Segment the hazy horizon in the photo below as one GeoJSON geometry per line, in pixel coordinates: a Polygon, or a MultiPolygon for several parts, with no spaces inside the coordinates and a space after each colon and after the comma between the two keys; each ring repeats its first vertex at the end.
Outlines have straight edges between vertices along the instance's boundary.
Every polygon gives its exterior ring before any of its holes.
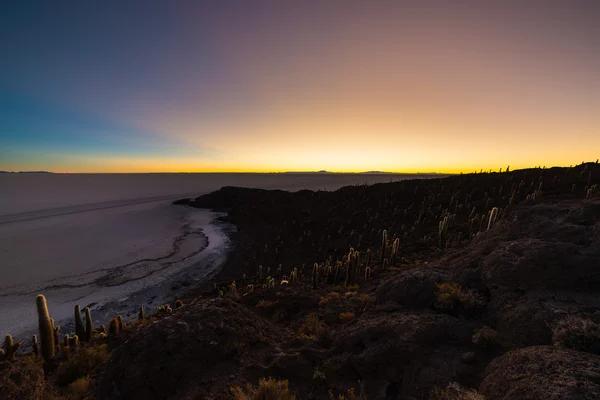
{"type": "Polygon", "coordinates": [[[455,173],[504,168],[516,169],[541,165],[568,165],[596,159],[600,143],[600,23],[600,1],[466,1],[458,3],[438,0],[383,2],[334,1],[182,2],[175,4],[152,1],[142,3],[114,1],[89,4],[72,1],[31,6],[27,1],[4,4],[0,16],[0,42],[4,51],[0,70],[0,170],[46,170],[58,172],[264,172],[309,171],[357,172],[374,170],[410,173],[455,173]]]}

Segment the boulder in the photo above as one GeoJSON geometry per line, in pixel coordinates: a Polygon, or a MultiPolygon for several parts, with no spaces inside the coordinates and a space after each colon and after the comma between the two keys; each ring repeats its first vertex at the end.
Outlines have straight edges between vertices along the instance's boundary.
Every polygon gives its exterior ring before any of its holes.
{"type": "Polygon", "coordinates": [[[600,356],[571,350],[566,350],[551,346],[533,346],[512,351],[492,361],[486,369],[486,375],[480,387],[480,392],[490,400],[500,400],[537,399],[554,400],[563,399],[588,400],[600,398],[600,356]]]}

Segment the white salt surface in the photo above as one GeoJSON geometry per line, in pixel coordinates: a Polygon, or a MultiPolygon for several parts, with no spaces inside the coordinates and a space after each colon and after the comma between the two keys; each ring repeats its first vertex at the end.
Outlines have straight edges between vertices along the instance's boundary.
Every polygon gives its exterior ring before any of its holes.
{"type": "Polygon", "coordinates": [[[217,270],[223,258],[228,242],[221,225],[213,223],[217,215],[209,211],[171,205],[173,200],[203,194],[227,185],[264,188],[303,189],[335,189],[345,185],[384,182],[415,177],[403,175],[227,174],[145,174],[95,175],[63,174],[41,175],[0,174],[0,334],[18,334],[35,330],[36,324],[35,296],[40,292],[46,294],[51,315],[57,321],[70,322],[75,304],[92,307],[96,323],[105,323],[112,310],[106,311],[106,304],[127,305],[130,311],[142,305],[154,306],[171,299],[170,282],[185,272],[187,279],[201,281],[217,270]]]}

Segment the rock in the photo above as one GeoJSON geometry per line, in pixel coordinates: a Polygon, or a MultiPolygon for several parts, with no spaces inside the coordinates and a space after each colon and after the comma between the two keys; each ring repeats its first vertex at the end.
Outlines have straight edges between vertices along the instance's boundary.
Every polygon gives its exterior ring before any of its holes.
{"type": "Polygon", "coordinates": [[[242,355],[254,348],[270,349],[269,340],[280,335],[273,326],[245,308],[236,303],[221,299],[216,299],[187,305],[181,311],[160,320],[140,332],[114,351],[98,386],[97,393],[99,398],[124,399],[152,399],[203,398],[210,393],[228,393],[230,384],[230,375],[238,373],[242,355]],[[212,382],[209,386],[201,382],[212,382]]]}
{"type": "Polygon", "coordinates": [[[471,385],[476,382],[481,371],[476,367],[461,363],[461,355],[469,348],[474,327],[473,323],[443,314],[410,314],[397,312],[365,315],[354,323],[343,328],[335,345],[335,352],[340,355],[334,358],[332,370],[327,373],[328,378],[338,378],[342,380],[364,380],[366,384],[366,394],[369,399],[404,398],[419,397],[424,393],[428,393],[435,387],[445,387],[449,383],[467,376],[472,380],[471,385]]]}
{"type": "Polygon", "coordinates": [[[37,400],[41,398],[43,394],[45,385],[43,369],[38,365],[32,361],[23,359],[23,357],[17,357],[17,360],[11,363],[5,362],[0,364],[0,398],[4,400],[37,400]]]}
{"type": "Polygon", "coordinates": [[[474,352],[466,352],[461,355],[461,362],[465,364],[473,364],[477,363],[478,358],[476,353],[474,352]]]}
{"type": "Polygon", "coordinates": [[[487,399],[494,400],[543,399],[547,400],[570,399],[600,399],[600,356],[571,350],[566,350],[551,346],[533,346],[512,351],[492,361],[486,369],[486,375],[480,387],[480,392],[485,395],[487,399]]]}
{"type": "Polygon", "coordinates": [[[433,306],[435,299],[436,284],[447,280],[442,274],[434,270],[431,266],[427,265],[406,271],[403,271],[396,275],[388,279],[378,287],[376,294],[377,304],[394,303],[408,309],[420,309],[429,308],[433,306]]]}

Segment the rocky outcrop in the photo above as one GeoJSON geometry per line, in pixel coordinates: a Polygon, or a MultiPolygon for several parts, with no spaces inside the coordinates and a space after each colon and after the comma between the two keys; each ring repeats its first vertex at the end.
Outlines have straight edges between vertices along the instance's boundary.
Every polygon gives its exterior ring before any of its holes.
{"type": "Polygon", "coordinates": [[[229,385],[235,375],[244,366],[239,356],[257,348],[270,350],[269,340],[277,336],[275,327],[237,303],[216,299],[195,304],[186,305],[161,321],[151,324],[114,351],[99,386],[99,397],[115,399],[162,399],[205,398],[208,393],[229,393],[229,385]]]}
{"type": "Polygon", "coordinates": [[[533,346],[512,351],[492,361],[487,368],[485,377],[479,390],[490,400],[536,399],[556,400],[562,399],[587,400],[600,398],[600,356],[571,350],[565,350],[550,346],[533,346]]]}

